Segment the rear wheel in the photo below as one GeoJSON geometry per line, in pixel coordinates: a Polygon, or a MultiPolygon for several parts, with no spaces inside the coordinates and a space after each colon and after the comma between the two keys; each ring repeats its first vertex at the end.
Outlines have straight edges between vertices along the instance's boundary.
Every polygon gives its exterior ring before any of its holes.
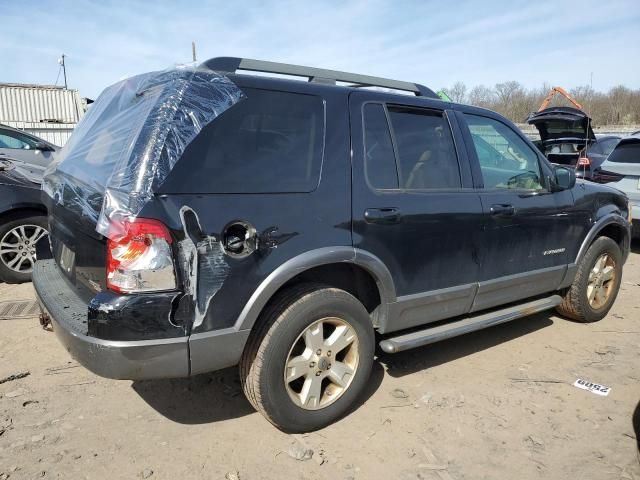
{"type": "Polygon", "coordinates": [[[578,266],[578,270],[573,282],[564,295],[563,302],[556,308],[563,316],[582,322],[594,322],[604,318],[612,306],[618,293],[620,285],[622,272],[622,257],[619,246],[610,237],[598,237],[589,248],[578,266]]]}
{"type": "Polygon", "coordinates": [[[343,290],[307,284],[295,287],[278,295],[264,313],[257,328],[251,335],[240,364],[240,374],[246,396],[256,409],[277,427],[289,432],[305,432],[321,428],[337,420],[348,411],[364,388],[371,372],[374,350],[374,334],[368,312],[358,300],[343,290]]]}
{"type": "Polygon", "coordinates": [[[46,216],[22,216],[0,225],[0,279],[7,283],[20,283],[30,281],[35,259],[35,245],[40,239],[48,234],[46,216]]]}

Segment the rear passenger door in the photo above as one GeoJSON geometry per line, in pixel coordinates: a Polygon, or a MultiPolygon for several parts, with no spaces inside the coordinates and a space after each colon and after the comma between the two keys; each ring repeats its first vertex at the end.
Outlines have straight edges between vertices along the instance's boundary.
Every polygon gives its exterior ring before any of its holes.
{"type": "Polygon", "coordinates": [[[390,309],[391,324],[379,326],[384,333],[466,313],[470,308],[479,274],[479,240],[482,234],[482,209],[478,194],[472,188],[471,174],[464,148],[459,148],[460,134],[454,115],[441,109],[442,103],[421,99],[407,98],[406,102],[389,101],[389,96],[372,92],[357,92],[350,95],[353,178],[353,245],[374,254],[386,264],[394,279],[398,300],[390,309]]]}
{"type": "Polygon", "coordinates": [[[573,210],[573,197],[570,190],[551,192],[549,181],[550,170],[536,150],[512,127],[499,119],[488,116],[457,112],[460,122],[471,163],[474,180],[481,198],[486,222],[486,234],[483,245],[478,291],[471,311],[481,310],[552,291],[559,287],[565,275],[570,256],[582,230],[573,210]]]}

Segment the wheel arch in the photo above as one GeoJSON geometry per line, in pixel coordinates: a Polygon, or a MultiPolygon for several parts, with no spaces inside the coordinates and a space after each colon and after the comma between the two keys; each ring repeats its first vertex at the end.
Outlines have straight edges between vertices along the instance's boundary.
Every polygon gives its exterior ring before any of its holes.
{"type": "Polygon", "coordinates": [[[304,253],[289,260],[277,268],[262,282],[249,299],[235,323],[235,330],[248,330],[253,327],[264,308],[278,291],[301,281],[321,281],[346,290],[364,303],[372,315],[374,326],[387,316],[387,305],[397,300],[392,275],[382,261],[371,253],[351,247],[325,247],[304,253]],[[361,287],[349,285],[349,279],[343,276],[350,271],[357,284],[361,287]],[[376,292],[369,291],[372,286],[376,287],[376,292]],[[329,279],[343,279],[334,283],[329,279]],[[377,293],[372,299],[371,293],[377,293]]]}
{"type": "Polygon", "coordinates": [[[625,218],[618,214],[614,213],[610,213],[596,221],[593,225],[582,243],[574,264],[579,264],[590,246],[599,236],[606,236],[613,239],[619,245],[623,258],[623,262],[626,261],[630,247],[630,228],[629,223],[625,218]]]}
{"type": "Polygon", "coordinates": [[[44,205],[31,203],[20,203],[1,210],[0,213],[0,223],[2,223],[26,216],[35,215],[47,216],[47,210],[44,205]]]}

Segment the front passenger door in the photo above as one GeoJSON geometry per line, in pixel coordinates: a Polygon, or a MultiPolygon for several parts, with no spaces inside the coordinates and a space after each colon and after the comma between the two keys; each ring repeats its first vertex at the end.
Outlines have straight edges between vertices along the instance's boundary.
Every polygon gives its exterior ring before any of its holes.
{"type": "Polygon", "coordinates": [[[458,113],[458,117],[463,123],[463,132],[471,161],[475,184],[479,191],[485,218],[485,236],[482,246],[480,276],[478,291],[472,307],[472,312],[485,309],[556,290],[561,284],[566,272],[573,238],[577,233],[571,212],[573,197],[570,191],[551,192],[548,182],[549,173],[534,148],[508,124],[496,118],[480,115],[458,113]]]}

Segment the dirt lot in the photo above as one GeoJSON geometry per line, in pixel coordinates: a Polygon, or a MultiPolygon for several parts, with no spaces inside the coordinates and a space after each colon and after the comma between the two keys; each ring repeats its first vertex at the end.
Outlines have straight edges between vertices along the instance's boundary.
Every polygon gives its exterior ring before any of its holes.
{"type": "MultiPolygon", "coordinates": [[[[365,400],[352,414],[329,428],[304,436],[283,435],[253,410],[242,395],[236,369],[180,380],[147,382],[111,381],[94,376],[71,360],[52,334],[41,329],[35,318],[0,320],[0,379],[27,371],[29,376],[0,384],[0,480],[43,478],[88,478],[319,479],[539,479],[640,479],[640,465],[631,417],[640,397],[640,247],[637,243],[625,269],[620,297],[607,319],[587,326],[563,320],[549,312],[403,354],[381,356],[376,365],[365,400]],[[577,377],[612,387],[609,396],[599,396],[572,386],[577,377]],[[306,446],[315,452],[310,460],[298,460],[306,446]]],[[[0,285],[0,301],[34,298],[31,284],[18,286],[0,285]]]]}

